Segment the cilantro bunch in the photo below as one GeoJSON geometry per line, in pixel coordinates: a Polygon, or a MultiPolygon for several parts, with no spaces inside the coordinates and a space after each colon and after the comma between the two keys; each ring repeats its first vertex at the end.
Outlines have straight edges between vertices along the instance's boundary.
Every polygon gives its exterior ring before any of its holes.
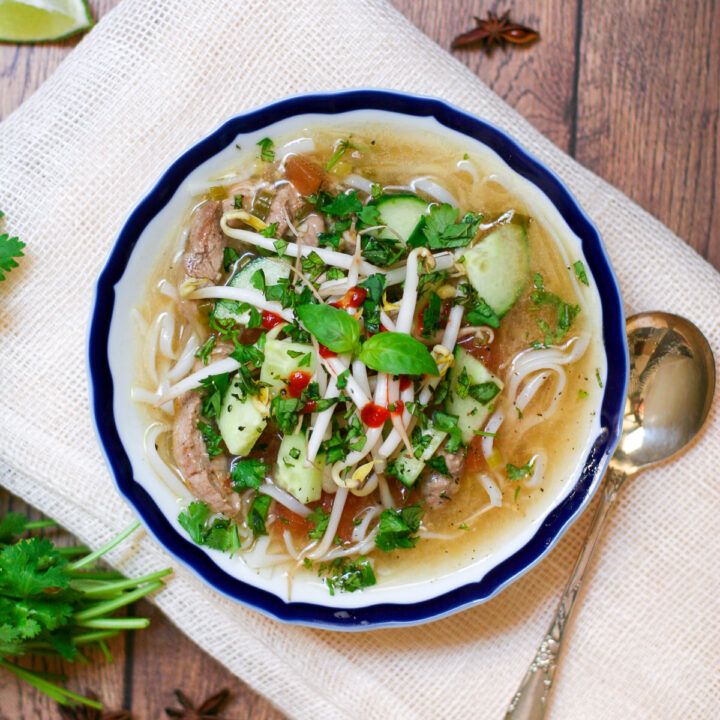
{"type": "Polygon", "coordinates": [[[87,662],[86,650],[94,647],[110,658],[107,640],[125,630],[146,628],[150,621],[146,618],[116,617],[118,610],[163,587],[162,578],[170,573],[169,568],[134,579],[125,579],[121,574],[94,566],[99,559],[133,532],[140,524],[135,522],[99,550],[91,553],[84,547],[56,547],[48,537],[19,538],[27,531],[56,526],[52,521],[29,522],[25,516],[17,513],[9,513],[0,519],[0,666],[37,688],[62,705],[81,703],[99,710],[103,707],[96,701],[77,695],[50,681],[43,675],[12,662],[7,658],[37,654],[87,662]]]}
{"type": "MultiPolygon", "coordinates": [[[[25,247],[25,243],[19,241],[17,237],[11,237],[5,232],[0,235],[0,281],[5,280],[6,274],[19,265],[16,260],[24,255],[23,250],[25,247]]],[[[0,211],[0,219],[4,217],[4,212],[0,211]]]]}

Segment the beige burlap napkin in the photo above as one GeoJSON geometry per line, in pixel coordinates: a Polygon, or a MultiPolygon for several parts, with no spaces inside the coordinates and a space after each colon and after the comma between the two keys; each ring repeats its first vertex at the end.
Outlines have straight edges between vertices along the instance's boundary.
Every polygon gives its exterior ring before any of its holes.
{"type": "MultiPolygon", "coordinates": [[[[27,242],[27,257],[0,287],[0,482],[96,547],[129,521],[131,513],[115,491],[97,445],[90,418],[83,348],[94,280],[128,211],[179,152],[228,116],[287,94],[359,86],[390,87],[442,97],[506,129],[567,182],[600,229],[619,276],[629,312],[660,307],[690,316],[720,349],[720,279],[713,269],[657,221],[554,147],[477,79],[382,0],[329,1],[126,0],[104,18],[37,93],[0,126],[0,207],[8,214],[8,228],[27,242]]],[[[718,711],[720,516],[718,416],[716,407],[704,435],[682,459],[648,473],[626,489],[607,529],[558,673],[551,708],[552,718],[716,718],[718,711]]],[[[500,718],[549,620],[588,521],[584,516],[540,565],[489,603],[442,621],[412,629],[343,634],[284,626],[219,596],[182,569],[156,602],[195,641],[294,718],[500,718]]],[[[173,562],[150,537],[112,557],[122,570],[135,575],[173,562]]]]}

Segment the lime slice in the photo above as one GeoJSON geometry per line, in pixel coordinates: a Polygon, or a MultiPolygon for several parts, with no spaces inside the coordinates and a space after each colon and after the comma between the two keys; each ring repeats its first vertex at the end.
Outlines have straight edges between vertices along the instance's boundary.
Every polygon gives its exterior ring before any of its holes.
{"type": "Polygon", "coordinates": [[[35,43],[62,39],[92,27],[93,21],[86,0],[0,0],[0,42],[25,43],[35,43]]]}

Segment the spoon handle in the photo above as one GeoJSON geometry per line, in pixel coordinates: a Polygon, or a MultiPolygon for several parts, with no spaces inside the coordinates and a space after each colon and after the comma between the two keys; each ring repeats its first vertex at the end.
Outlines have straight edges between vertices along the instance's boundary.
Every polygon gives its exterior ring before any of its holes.
{"type": "Polygon", "coordinates": [[[599,538],[617,494],[627,476],[625,472],[612,467],[608,470],[602,489],[602,495],[582,550],[558,605],[555,617],[548,631],[542,639],[535,656],[518,690],[512,700],[505,716],[505,720],[543,720],[546,711],[547,702],[563,640],[565,628],[572,615],[576,599],[599,538]]]}

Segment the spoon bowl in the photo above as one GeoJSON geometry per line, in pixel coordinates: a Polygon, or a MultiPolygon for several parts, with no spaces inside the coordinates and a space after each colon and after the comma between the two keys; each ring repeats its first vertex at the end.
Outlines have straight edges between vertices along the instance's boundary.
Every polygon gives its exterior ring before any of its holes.
{"type": "Polygon", "coordinates": [[[713,356],[707,341],[698,328],[687,319],[669,313],[657,312],[638,313],[627,320],[627,330],[630,359],[630,376],[621,439],[609,465],[631,475],[648,466],[668,459],[679,453],[696,436],[709,412],[715,384],[715,370],[713,356]]]}
{"type": "Polygon", "coordinates": [[[715,363],[708,341],[697,327],[687,319],[668,313],[656,311],[631,316],[626,323],[630,361],[630,374],[621,437],[601,489],[601,498],[583,547],[558,606],[554,620],[541,642],[535,657],[508,709],[505,720],[540,720],[544,717],[566,626],[572,615],[584,576],[616,496],[625,480],[647,467],[669,459],[683,451],[699,432],[709,412],[715,388],[715,363]]]}

